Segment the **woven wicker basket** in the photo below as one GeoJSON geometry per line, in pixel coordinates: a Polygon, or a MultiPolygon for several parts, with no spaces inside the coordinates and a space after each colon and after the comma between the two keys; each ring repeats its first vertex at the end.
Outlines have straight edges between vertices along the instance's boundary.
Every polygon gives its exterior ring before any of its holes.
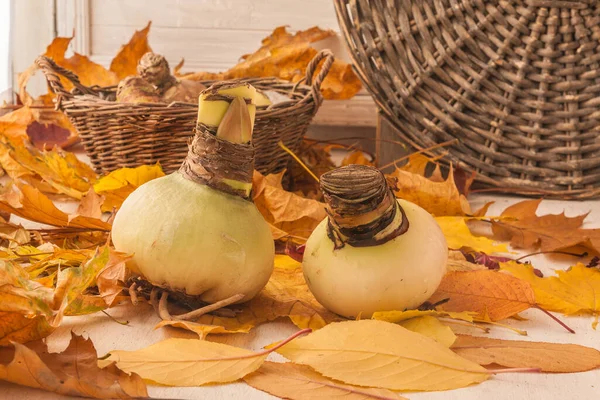
{"type": "MultiPolygon", "coordinates": [[[[51,89],[57,96],[57,107],[65,113],[76,128],[93,166],[98,173],[106,173],[122,167],[135,167],[159,162],[166,173],[170,173],[178,169],[188,151],[187,145],[196,125],[197,104],[184,103],[160,104],[143,103],[138,105],[114,102],[116,87],[89,87],[82,85],[75,74],[62,68],[46,57],[40,57],[35,61],[45,75],[51,89]],[[60,79],[60,75],[73,83],[74,89],[70,92],[66,91],[60,79]]],[[[256,78],[242,79],[260,89],[275,91],[288,96],[291,100],[257,109],[253,138],[256,151],[255,168],[263,174],[279,172],[287,167],[291,157],[277,144],[281,141],[294,152],[298,150],[299,145],[322,101],[320,86],[334,60],[332,53],[326,49],[317,54],[307,67],[306,76],[301,82],[295,84],[275,78],[256,78]],[[322,60],[322,65],[317,76],[312,78],[322,60]]],[[[216,82],[205,81],[207,87],[216,82]]]]}
{"type": "Polygon", "coordinates": [[[595,0],[579,1],[562,0],[466,1],[442,0],[334,0],[338,20],[360,78],[374,98],[381,112],[398,129],[401,139],[422,150],[453,139],[457,139],[449,149],[449,160],[477,172],[479,181],[503,191],[524,194],[534,193],[563,198],[588,198],[600,195],[600,2],[595,0]]]}

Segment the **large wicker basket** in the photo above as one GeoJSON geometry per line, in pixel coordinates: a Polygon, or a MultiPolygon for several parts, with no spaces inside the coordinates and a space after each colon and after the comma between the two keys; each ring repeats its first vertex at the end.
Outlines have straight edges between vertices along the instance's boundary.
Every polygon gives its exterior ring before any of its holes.
{"type": "MultiPolygon", "coordinates": [[[[141,104],[118,103],[114,101],[116,87],[89,87],[82,85],[75,74],[62,68],[47,57],[40,57],[35,61],[45,75],[52,91],[57,94],[57,107],[66,114],[76,128],[93,166],[98,173],[106,173],[122,167],[132,167],[159,162],[166,173],[177,170],[187,154],[187,145],[196,125],[197,105],[188,103],[156,104],[145,103],[141,104]],[[61,82],[61,76],[73,83],[74,89],[68,93],[61,82]]],[[[258,78],[242,79],[260,89],[274,91],[288,96],[290,100],[257,109],[253,139],[256,150],[255,168],[263,174],[278,172],[286,168],[290,160],[289,156],[279,145],[280,141],[293,151],[297,151],[300,143],[322,101],[320,86],[334,60],[331,51],[323,50],[307,65],[306,76],[301,82],[295,84],[275,78],[258,78]],[[318,74],[314,77],[318,64],[322,64],[318,74]]],[[[205,85],[209,86],[215,82],[206,80],[205,85]]]]}
{"type": "Polygon", "coordinates": [[[402,139],[418,149],[426,149],[453,139],[457,139],[449,149],[449,160],[476,171],[479,181],[502,190],[525,194],[535,193],[564,198],[588,198],[600,195],[600,2],[593,0],[559,0],[470,1],[460,0],[334,0],[338,20],[360,78],[374,98],[381,112],[397,129],[402,139]]]}

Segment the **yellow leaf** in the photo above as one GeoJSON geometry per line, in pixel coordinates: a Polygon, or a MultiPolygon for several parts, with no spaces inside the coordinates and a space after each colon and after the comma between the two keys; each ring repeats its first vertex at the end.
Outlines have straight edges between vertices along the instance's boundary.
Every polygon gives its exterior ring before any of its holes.
{"type": "Polygon", "coordinates": [[[257,207],[267,222],[271,225],[274,239],[279,239],[288,235],[304,241],[308,238],[316,226],[326,217],[325,205],[315,200],[305,198],[284,190],[281,183],[283,173],[264,176],[255,170],[253,180],[253,199],[257,207]]]}
{"type": "Polygon", "coordinates": [[[244,381],[250,386],[278,397],[295,400],[328,400],[341,397],[345,400],[366,400],[370,399],[385,400],[401,400],[405,398],[389,390],[383,389],[356,387],[337,382],[324,377],[308,367],[291,363],[276,363],[267,361],[256,371],[244,377],[244,381]]]}
{"type": "Polygon", "coordinates": [[[305,282],[301,264],[286,256],[276,255],[274,271],[265,288],[254,298],[249,302],[238,306],[239,311],[234,318],[221,317],[213,315],[204,315],[197,322],[208,325],[215,325],[222,326],[229,331],[249,331],[253,326],[282,317],[287,317],[299,328],[319,329],[331,322],[342,320],[339,316],[327,310],[316,301],[305,282]]]}
{"type": "Polygon", "coordinates": [[[38,190],[28,185],[18,185],[20,191],[18,194],[9,188],[0,197],[0,210],[16,215],[34,222],[61,227],[72,227],[93,229],[106,231],[110,231],[111,225],[103,221],[97,219],[81,216],[77,216],[69,221],[69,216],[54,205],[52,201],[38,190]]]}
{"type": "Polygon", "coordinates": [[[435,216],[462,216],[471,214],[470,206],[466,198],[459,193],[453,178],[453,172],[452,168],[446,181],[439,182],[435,182],[423,176],[409,172],[397,169],[392,173],[387,176],[396,181],[395,186],[392,186],[397,197],[410,201],[420,206],[435,216]]]}
{"type": "Polygon", "coordinates": [[[163,320],[156,325],[154,329],[156,329],[167,326],[178,328],[190,331],[196,333],[199,337],[199,339],[205,339],[208,334],[213,334],[243,333],[247,332],[243,330],[239,331],[232,331],[228,330],[221,326],[213,325],[209,325],[201,324],[189,321],[177,320],[163,320]]]}
{"type": "Polygon", "coordinates": [[[116,74],[119,80],[121,80],[128,76],[137,75],[137,66],[139,61],[144,54],[152,51],[148,43],[148,34],[151,26],[151,22],[148,22],[147,26],[140,31],[136,31],[130,40],[126,45],[122,46],[119,52],[112,61],[109,69],[116,74]]]}
{"type": "Polygon", "coordinates": [[[433,310],[407,310],[403,311],[392,311],[376,312],[372,315],[372,319],[395,323],[399,323],[414,318],[418,318],[426,316],[430,316],[438,318],[449,318],[469,322],[473,322],[477,313],[464,311],[462,312],[452,312],[433,310]]]}
{"type": "Polygon", "coordinates": [[[445,217],[436,217],[436,221],[442,230],[445,236],[450,249],[460,249],[464,247],[488,254],[497,253],[503,253],[508,251],[506,244],[498,244],[486,237],[476,236],[472,234],[463,217],[443,216],[445,217]]]}
{"type": "Polygon", "coordinates": [[[9,346],[11,342],[24,343],[35,340],[41,339],[49,335],[55,329],[48,324],[48,320],[43,316],[28,317],[19,313],[0,312],[0,346],[9,346]]]}
{"type": "Polygon", "coordinates": [[[373,161],[366,157],[365,153],[362,151],[356,150],[358,151],[354,151],[346,156],[341,162],[341,166],[346,166],[352,164],[367,165],[374,166],[373,161]]]}
{"type": "Polygon", "coordinates": [[[594,268],[586,268],[581,262],[566,271],[556,270],[557,276],[541,278],[535,275],[533,267],[528,265],[512,263],[501,263],[501,269],[509,272],[514,276],[530,283],[535,294],[535,299],[538,305],[545,310],[561,312],[567,314],[574,314],[582,312],[594,314],[597,318],[600,313],[600,271],[594,268]]]}
{"type": "Polygon", "coordinates": [[[424,316],[406,320],[399,323],[400,325],[409,330],[420,334],[426,336],[447,347],[449,347],[456,341],[456,336],[451,328],[443,324],[436,318],[432,316],[424,316]]]}
{"type": "Polygon", "coordinates": [[[72,333],[71,343],[62,353],[49,353],[45,344],[41,342],[34,342],[27,346],[15,342],[12,347],[0,348],[0,379],[21,385],[53,392],[67,396],[102,398],[135,398],[148,396],[145,384],[139,376],[125,374],[113,365],[109,365],[102,369],[97,366],[97,353],[90,339],[85,339],[72,333]]]}
{"type": "Polygon", "coordinates": [[[342,322],[331,324],[305,337],[286,344],[276,351],[293,362],[309,366],[327,377],[355,385],[386,388],[393,390],[446,390],[462,387],[488,379],[489,375],[481,366],[458,356],[444,346],[429,338],[410,331],[398,325],[376,320],[363,320],[342,322]]]}
{"type": "Polygon", "coordinates": [[[268,355],[267,352],[258,353],[224,344],[194,339],[183,339],[171,338],[134,352],[118,350],[111,351],[107,362],[115,362],[118,367],[124,371],[140,375],[143,379],[169,386],[198,386],[210,383],[225,383],[235,381],[254,371],[260,367],[268,355]]]}
{"type": "Polygon", "coordinates": [[[450,250],[448,254],[447,272],[467,272],[469,271],[484,270],[488,268],[483,265],[473,263],[466,260],[466,258],[462,252],[457,250],[450,250]]]}
{"type": "Polygon", "coordinates": [[[521,341],[512,341],[463,335],[459,335],[457,340],[451,348],[457,354],[481,365],[499,364],[506,367],[519,368],[538,368],[545,372],[579,372],[591,370],[600,367],[600,351],[595,349],[574,344],[521,341]]]}
{"type": "Polygon", "coordinates": [[[467,272],[451,272],[445,275],[437,290],[428,301],[432,303],[436,303],[444,299],[449,299],[449,301],[439,306],[441,310],[454,312],[469,311],[477,312],[482,316],[487,314],[492,321],[502,320],[527,309],[535,305],[534,292],[529,283],[504,273],[486,270],[467,272]]]}
{"type": "Polygon", "coordinates": [[[116,170],[101,178],[94,184],[94,189],[97,193],[105,196],[105,200],[102,207],[102,211],[111,212],[114,207],[119,208],[122,203],[136,188],[149,181],[165,175],[159,164],[154,165],[145,165],[134,168],[123,168],[116,170]]]}

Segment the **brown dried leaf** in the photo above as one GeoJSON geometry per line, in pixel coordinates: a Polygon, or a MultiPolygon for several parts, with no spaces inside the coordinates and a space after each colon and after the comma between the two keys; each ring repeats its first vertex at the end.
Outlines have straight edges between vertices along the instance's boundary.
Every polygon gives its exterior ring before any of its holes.
{"type": "Polygon", "coordinates": [[[374,162],[367,158],[366,153],[357,150],[350,153],[343,159],[341,165],[345,166],[353,164],[364,165],[374,166],[374,162]]]}
{"type": "Polygon", "coordinates": [[[255,170],[253,181],[253,199],[257,207],[265,219],[271,226],[274,239],[279,239],[288,235],[299,240],[305,241],[310,235],[314,229],[326,216],[325,205],[315,200],[305,198],[284,190],[281,183],[283,173],[264,176],[255,170]]]}
{"type": "Polygon", "coordinates": [[[118,53],[111,62],[110,70],[116,74],[119,80],[121,80],[128,76],[135,75],[137,74],[137,65],[142,56],[148,52],[152,51],[148,42],[148,36],[151,24],[151,20],[144,29],[135,32],[130,40],[126,45],[122,46],[118,53]]]}
{"type": "Polygon", "coordinates": [[[21,385],[53,392],[67,396],[79,396],[97,398],[121,398],[144,397],[148,396],[145,384],[140,377],[134,374],[129,375],[120,370],[113,364],[101,369],[97,365],[98,360],[96,351],[90,339],[85,339],[72,333],[71,343],[62,353],[49,353],[45,344],[40,341],[27,346],[15,342],[12,348],[0,348],[0,379],[21,385]]]}
{"type": "Polygon", "coordinates": [[[93,188],[90,188],[86,194],[83,197],[78,207],[75,215],[79,215],[92,218],[99,219],[102,217],[102,212],[101,207],[104,201],[105,197],[96,193],[93,188]]]}
{"type": "Polygon", "coordinates": [[[114,251],[111,247],[108,260],[102,270],[97,274],[96,279],[100,297],[103,299],[105,304],[109,307],[113,306],[124,289],[124,284],[128,279],[130,275],[130,270],[126,267],[126,263],[132,256],[114,251]]]}
{"type": "Polygon", "coordinates": [[[442,182],[435,182],[423,176],[413,173],[397,169],[387,177],[396,180],[395,185],[394,192],[397,197],[410,201],[420,206],[435,216],[461,216],[471,214],[470,206],[466,198],[460,194],[454,181],[452,168],[451,168],[447,180],[442,182]]]}
{"type": "Polygon", "coordinates": [[[502,366],[514,368],[539,368],[541,371],[567,373],[588,371],[600,367],[600,350],[574,344],[549,343],[545,342],[513,341],[463,335],[459,335],[451,348],[458,355],[481,365],[497,364],[502,366]]]}
{"type": "Polygon", "coordinates": [[[502,320],[525,310],[535,305],[535,301],[533,289],[529,283],[504,273],[486,270],[467,272],[449,272],[443,279],[437,290],[428,301],[433,304],[447,298],[448,302],[437,307],[441,310],[457,312],[466,311],[478,312],[482,317],[487,315],[492,321],[502,320]]]}
{"type": "Polygon", "coordinates": [[[498,240],[509,241],[513,247],[518,248],[535,249],[539,247],[542,251],[552,251],[581,245],[595,252],[600,252],[600,229],[580,229],[588,213],[574,217],[568,217],[564,214],[537,216],[536,211],[542,200],[525,200],[507,208],[502,212],[500,220],[494,221],[492,227],[494,235],[498,240]]]}
{"type": "MultiPolygon", "coordinates": [[[[288,33],[285,26],[280,26],[275,29],[272,34],[262,41],[262,47],[252,54],[243,56],[241,62],[227,71],[218,74],[202,72],[184,76],[184,78],[196,80],[231,79],[249,77],[267,77],[274,76],[286,80],[297,82],[305,76],[307,66],[317,53],[315,49],[311,47],[312,43],[334,36],[335,32],[329,30],[325,31],[315,27],[292,34],[288,33]]],[[[328,75],[322,84],[321,89],[325,99],[348,99],[354,96],[362,87],[361,83],[349,64],[336,60],[333,64],[328,75]]],[[[314,75],[318,74],[320,67],[314,75]]]]}
{"type": "Polygon", "coordinates": [[[368,388],[353,386],[332,380],[321,375],[309,367],[290,363],[278,363],[266,361],[259,369],[243,378],[247,384],[257,389],[282,398],[296,400],[328,400],[334,398],[342,397],[346,400],[389,399],[406,399],[395,392],[386,389],[368,388]]]}

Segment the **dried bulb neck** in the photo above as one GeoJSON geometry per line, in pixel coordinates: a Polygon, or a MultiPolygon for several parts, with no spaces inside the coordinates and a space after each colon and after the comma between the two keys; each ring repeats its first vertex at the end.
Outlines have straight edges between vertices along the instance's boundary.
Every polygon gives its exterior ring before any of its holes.
{"type": "Polygon", "coordinates": [[[350,165],[326,173],[321,176],[320,183],[327,204],[328,222],[328,235],[338,249],[346,244],[356,247],[362,247],[380,245],[406,232],[409,228],[409,224],[403,210],[398,203],[383,174],[377,168],[361,165],[350,165]]]}
{"type": "Polygon", "coordinates": [[[223,192],[240,197],[251,202],[252,179],[254,167],[254,148],[251,143],[233,143],[227,140],[217,137],[215,129],[199,123],[196,128],[196,134],[189,146],[188,154],[179,171],[185,178],[200,184],[203,184],[223,192]]]}
{"type": "Polygon", "coordinates": [[[156,87],[163,92],[176,84],[177,80],[170,72],[170,68],[168,62],[164,57],[164,56],[152,53],[146,53],[141,59],[138,65],[138,74],[148,82],[156,87]]]}

